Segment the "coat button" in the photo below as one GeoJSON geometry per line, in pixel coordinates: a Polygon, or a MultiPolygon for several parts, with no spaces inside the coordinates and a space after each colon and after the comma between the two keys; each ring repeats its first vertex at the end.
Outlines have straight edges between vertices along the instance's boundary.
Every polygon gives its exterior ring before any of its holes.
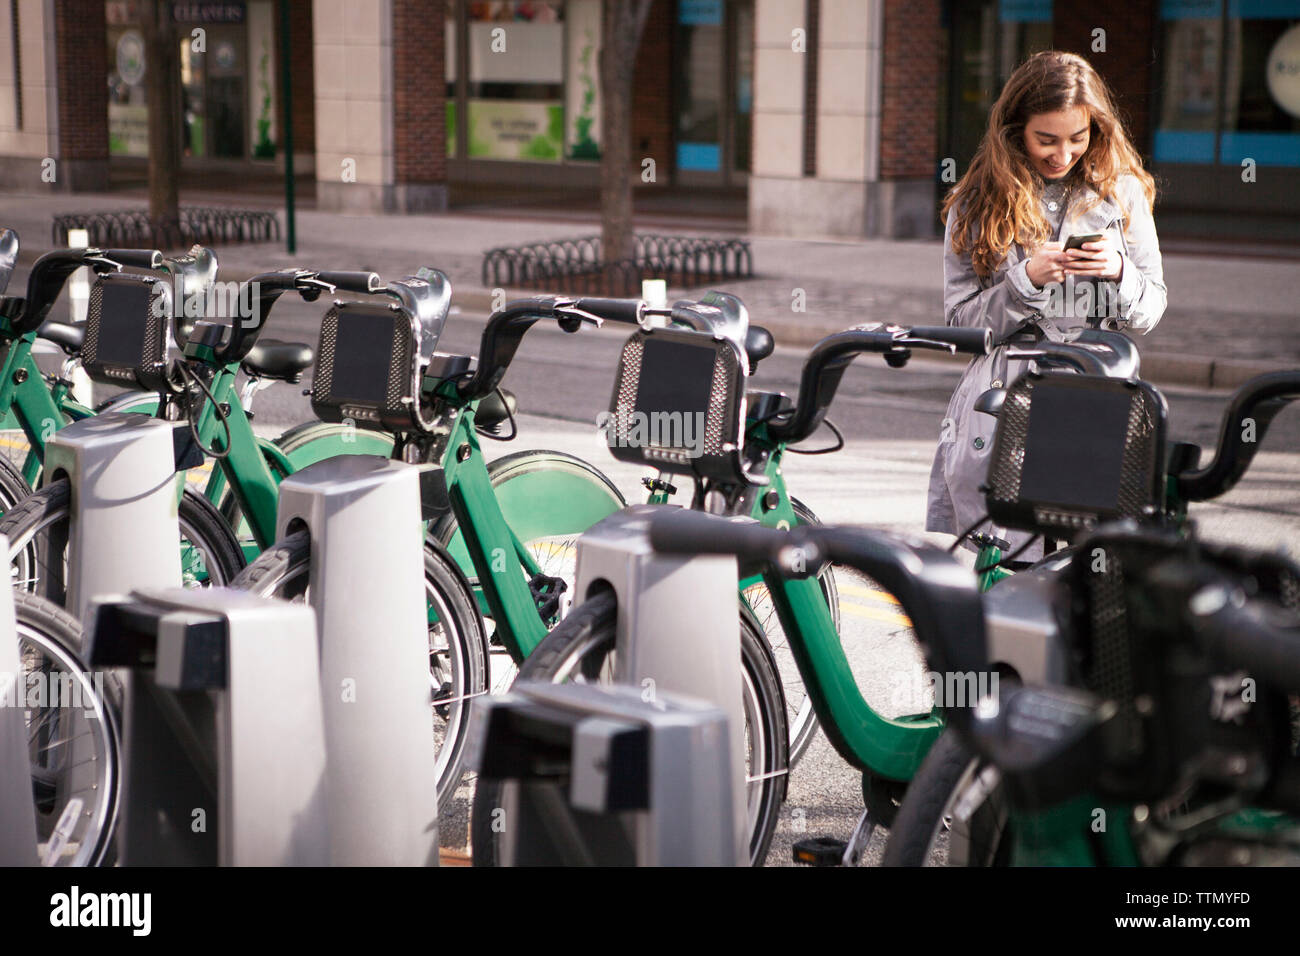
{"type": "Polygon", "coordinates": [[[973,442],[975,449],[983,449],[985,443],[983,437],[976,437],[973,442]]]}
{"type": "Polygon", "coordinates": [[[994,380],[991,385],[991,387],[996,388],[1002,388],[1004,383],[1000,380],[994,380]]]}

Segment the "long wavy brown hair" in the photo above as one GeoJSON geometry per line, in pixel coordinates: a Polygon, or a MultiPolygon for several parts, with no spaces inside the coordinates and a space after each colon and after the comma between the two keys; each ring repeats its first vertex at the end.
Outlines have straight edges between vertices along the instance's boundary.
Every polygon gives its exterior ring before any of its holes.
{"type": "Polygon", "coordinates": [[[991,276],[1013,243],[1032,248],[1049,238],[1050,229],[1040,210],[1042,180],[1033,167],[1024,146],[1024,127],[1034,115],[1083,107],[1090,118],[1090,143],[1068,176],[1070,181],[1086,184],[1097,194],[1088,208],[1105,197],[1125,205],[1116,191],[1117,180],[1126,173],[1134,174],[1141,183],[1149,209],[1155,205],[1155,184],[1132,145],[1115,110],[1107,85],[1082,56],[1059,51],[1043,51],[1032,56],[1014,71],[991,110],[988,128],[968,170],[944,200],[942,211],[944,221],[955,204],[957,213],[951,236],[952,250],[960,255],[969,251],[974,271],[983,278],[991,276]]]}

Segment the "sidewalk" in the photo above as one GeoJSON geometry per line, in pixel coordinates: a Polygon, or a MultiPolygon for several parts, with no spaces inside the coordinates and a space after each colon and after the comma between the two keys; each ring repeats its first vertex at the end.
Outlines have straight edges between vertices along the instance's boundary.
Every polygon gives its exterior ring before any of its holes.
{"type": "MultiPolygon", "coordinates": [[[[1158,383],[1230,389],[1260,371],[1300,367],[1300,274],[1296,261],[1262,253],[1259,257],[1223,257],[1167,252],[1163,261],[1170,304],[1158,329],[1140,339],[1144,376],[1158,383]]],[[[756,278],[727,284],[749,307],[751,320],[772,330],[780,344],[804,346],[831,332],[869,320],[942,325],[941,242],[912,240],[809,241],[750,236],[756,278]]],[[[283,242],[217,248],[223,275],[233,280],[285,265],[374,270],[385,276],[409,273],[426,264],[450,275],[457,304],[467,311],[486,311],[492,295],[481,279],[482,252],[491,247],[594,234],[600,230],[596,221],[555,220],[500,211],[422,216],[357,216],[303,210],[297,216],[298,253],[287,255],[283,242]]],[[[21,266],[51,247],[51,217],[64,212],[140,208],[140,198],[117,195],[28,196],[0,193],[0,224],[17,229],[22,241],[21,266]]],[[[686,223],[675,233],[698,233],[686,223]]]]}

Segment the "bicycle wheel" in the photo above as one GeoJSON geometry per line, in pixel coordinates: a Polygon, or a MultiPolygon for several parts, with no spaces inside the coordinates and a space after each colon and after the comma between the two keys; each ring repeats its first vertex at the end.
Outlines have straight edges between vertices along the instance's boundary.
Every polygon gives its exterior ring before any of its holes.
{"type": "MultiPolygon", "coordinates": [[[[470,699],[486,692],[486,641],[466,583],[446,554],[425,541],[425,585],[429,610],[429,654],[431,702],[437,718],[434,723],[438,805],[440,813],[450,800],[461,776],[471,712],[470,699]]],[[[294,533],[264,552],[235,579],[233,586],[263,596],[306,602],[310,572],[310,535],[305,531],[294,533]]]]}
{"type": "Polygon", "coordinates": [[[986,866],[1008,865],[1012,841],[1007,826],[1008,813],[1004,794],[984,762],[972,756],[950,728],[938,737],[910,784],[891,827],[882,862],[886,866],[918,866],[937,865],[986,866]]]}
{"type": "MultiPolygon", "coordinates": [[[[506,522],[539,566],[540,573],[564,581],[571,596],[576,574],[576,540],[594,524],[625,506],[625,499],[611,480],[596,467],[575,456],[552,450],[531,450],[505,456],[488,464],[490,481],[506,522]]],[[[477,591],[476,572],[453,515],[448,514],[429,530],[431,536],[445,546],[477,591]]],[[[503,692],[513,681],[518,670],[502,642],[493,635],[489,644],[490,686],[493,693],[503,692]]]]}
{"type": "Polygon", "coordinates": [[[17,504],[31,494],[31,488],[23,477],[21,473],[8,457],[0,456],[0,513],[7,512],[17,504]]]}
{"type": "Polygon", "coordinates": [[[102,675],[91,675],[74,649],[80,645],[81,626],[70,614],[31,594],[14,593],[14,599],[24,700],[39,853],[44,865],[85,866],[101,864],[111,843],[118,805],[119,776],[117,731],[113,709],[105,698],[102,675]]]}
{"type": "MultiPolygon", "coordinates": [[[[789,639],[782,626],[770,593],[765,584],[758,582],[744,589],[742,594],[765,632],[777,664],[786,701],[787,719],[790,729],[790,766],[794,766],[805,753],[817,731],[818,722],[791,649],[789,639]]],[[[832,566],[827,564],[819,576],[819,583],[828,605],[836,632],[840,632],[840,609],[838,588],[832,566]]],[[[823,522],[799,499],[791,498],[791,504],[800,524],[818,525],[823,522]]]]}
{"type": "MultiPolygon", "coordinates": [[[[764,864],[786,788],[789,749],[786,713],[780,682],[762,631],[752,615],[742,612],[741,641],[745,722],[749,855],[752,866],[764,864]]],[[[518,679],[555,682],[611,683],[615,669],[617,602],[614,592],[607,590],[597,594],[572,611],[536,648],[521,667],[518,679]]],[[[501,805],[505,781],[484,781],[476,788],[471,821],[474,866],[498,865],[495,812],[501,805]]]]}
{"type": "MultiPolygon", "coordinates": [[[[38,594],[60,606],[66,606],[71,487],[66,477],[50,484],[32,494],[0,518],[0,532],[8,539],[11,580],[17,590],[38,594]]],[[[212,505],[191,489],[186,488],[179,505],[178,515],[182,563],[182,584],[187,587],[222,586],[230,583],[244,566],[244,560],[233,534],[212,505]]]]}

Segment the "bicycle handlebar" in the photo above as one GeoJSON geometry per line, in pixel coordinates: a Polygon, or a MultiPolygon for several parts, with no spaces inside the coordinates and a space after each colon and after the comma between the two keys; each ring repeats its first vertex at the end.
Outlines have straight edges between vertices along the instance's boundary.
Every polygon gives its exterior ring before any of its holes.
{"type": "Polygon", "coordinates": [[[1066,365],[1081,374],[1107,376],[1107,365],[1093,353],[1082,347],[1069,343],[1042,342],[1030,348],[1009,350],[1007,356],[1013,359],[1041,359],[1051,364],[1066,365]]]}
{"type": "Polygon", "coordinates": [[[1197,631],[1210,651],[1225,660],[1288,690],[1300,689],[1300,619],[1291,610],[1286,621],[1280,607],[1258,599],[1247,599],[1220,583],[1211,583],[1197,590],[1188,605],[1197,631]]]}
{"type": "Polygon", "coordinates": [[[785,531],[763,527],[752,520],[721,517],[700,512],[663,508],[650,515],[649,541],[661,553],[694,554],[734,554],[743,561],[765,561],[785,576],[809,576],[827,561],[848,565],[866,574],[899,600],[928,656],[933,670],[948,673],[975,673],[988,666],[982,602],[971,571],[946,552],[917,539],[851,527],[801,525],[785,531]]]}
{"type": "Polygon", "coordinates": [[[135,249],[110,249],[98,253],[102,258],[110,260],[123,267],[136,268],[150,270],[157,270],[162,268],[164,260],[162,253],[157,250],[135,249]]]}
{"type": "Polygon", "coordinates": [[[575,332],[584,324],[602,325],[605,320],[636,324],[645,310],[645,303],[639,299],[570,298],[551,295],[511,301],[489,318],[481,339],[478,365],[470,379],[457,386],[457,394],[464,400],[482,399],[496,388],[505,374],[525,333],[540,319],[555,318],[565,332],[575,332]]]}
{"type": "Polygon", "coordinates": [[[1178,494],[1186,501],[1200,501],[1212,499],[1225,493],[1237,483],[1248,468],[1262,442],[1271,421],[1286,405],[1300,397],[1300,371],[1282,371],[1260,375],[1248,381],[1233,394],[1223,416],[1219,439],[1213,460],[1204,469],[1184,471],[1174,477],[1178,494]]]}
{"type": "Polygon", "coordinates": [[[604,298],[584,297],[573,302],[569,309],[573,311],[582,312],[602,320],[630,324],[640,324],[648,305],[643,299],[629,298],[604,298]]]}
{"type": "Polygon", "coordinates": [[[819,425],[834,396],[845,369],[858,354],[876,352],[892,356],[901,364],[906,362],[912,348],[938,349],[977,355],[987,354],[992,345],[991,330],[975,328],[925,327],[905,328],[894,326],[877,325],[860,327],[828,336],[816,344],[805,361],[801,376],[799,393],[792,416],[784,421],[770,422],[768,432],[775,440],[792,444],[807,438],[819,425]]]}
{"type": "Polygon", "coordinates": [[[379,292],[382,288],[382,280],[377,273],[370,271],[323,271],[315,273],[315,278],[344,292],[369,295],[379,292]]]}
{"type": "Polygon", "coordinates": [[[87,266],[97,273],[117,271],[125,265],[154,269],[160,268],[163,261],[161,252],[154,250],[133,250],[59,249],[42,255],[33,266],[28,278],[27,292],[21,313],[10,324],[12,332],[19,335],[36,330],[44,323],[68,278],[80,267],[87,266]]]}

